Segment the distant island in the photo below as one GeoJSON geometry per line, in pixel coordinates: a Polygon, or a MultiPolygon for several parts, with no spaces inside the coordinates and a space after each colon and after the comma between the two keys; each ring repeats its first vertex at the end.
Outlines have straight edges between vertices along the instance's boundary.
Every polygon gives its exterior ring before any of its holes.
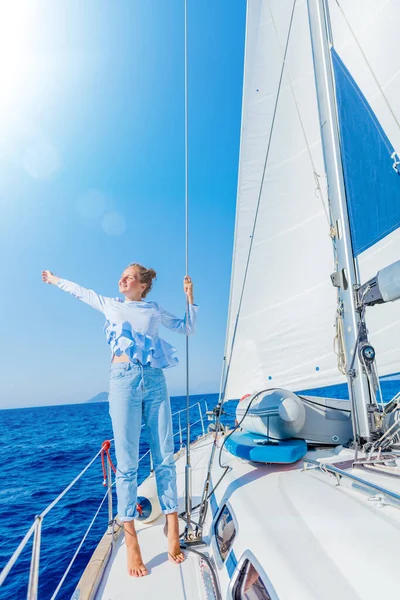
{"type": "Polygon", "coordinates": [[[89,403],[108,402],[108,392],[101,392],[99,393],[90,399],[85,402],[89,403]]]}

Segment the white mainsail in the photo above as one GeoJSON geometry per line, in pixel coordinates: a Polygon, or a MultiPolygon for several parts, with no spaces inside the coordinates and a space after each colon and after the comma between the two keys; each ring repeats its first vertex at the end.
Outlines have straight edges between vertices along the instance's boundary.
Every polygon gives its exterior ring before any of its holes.
{"type": "Polygon", "coordinates": [[[326,188],[306,1],[297,2],[292,17],[293,1],[248,3],[246,50],[240,161],[233,265],[226,354],[228,359],[238,310],[267,149],[270,142],[256,225],[233,350],[225,398],[229,399],[265,387],[284,387],[295,390],[327,385],[345,381],[337,368],[337,360],[333,347],[336,294],[328,276],[335,270],[326,204],[326,188]],[[279,82],[288,35],[289,39],[281,86],[279,82]],[[278,93],[275,119],[273,124],[274,108],[278,93]]]}
{"type": "MultiPolygon", "coordinates": [[[[234,248],[226,349],[226,357],[229,362],[233,336],[234,341],[225,398],[232,399],[261,388],[281,386],[293,390],[321,387],[346,381],[338,369],[334,345],[337,294],[329,275],[336,270],[327,207],[327,195],[306,0],[258,1],[248,1],[240,160],[234,248]],[[259,205],[253,239],[251,235],[259,198],[259,205]],[[285,55],[285,62],[281,83],[280,76],[285,55]]],[[[393,94],[400,75],[393,46],[400,9],[398,4],[389,2],[377,9],[376,3],[352,2],[348,1],[340,3],[361,43],[368,47],[368,59],[389,100],[393,112],[400,117],[400,99],[393,94]],[[377,23],[385,11],[384,27],[376,34],[377,23]]],[[[332,29],[335,46],[396,148],[400,148],[400,137],[398,127],[336,2],[331,2],[332,29]]],[[[399,371],[400,355],[398,344],[400,325],[396,304],[389,304],[369,308],[367,316],[372,342],[376,349],[379,374],[383,375],[399,371]]],[[[398,228],[359,255],[356,261],[362,283],[383,267],[399,258],[400,239],[398,228]]]]}

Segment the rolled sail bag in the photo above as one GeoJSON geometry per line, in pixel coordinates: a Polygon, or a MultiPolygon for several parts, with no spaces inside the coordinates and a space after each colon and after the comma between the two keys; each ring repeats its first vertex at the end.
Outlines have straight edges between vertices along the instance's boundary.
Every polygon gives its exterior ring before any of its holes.
{"type": "Polygon", "coordinates": [[[282,389],[276,389],[258,393],[254,393],[244,398],[238,405],[236,409],[236,417],[239,424],[250,404],[250,407],[243,421],[240,426],[248,432],[281,440],[292,438],[297,436],[305,424],[306,414],[305,408],[303,402],[293,392],[282,389]]]}

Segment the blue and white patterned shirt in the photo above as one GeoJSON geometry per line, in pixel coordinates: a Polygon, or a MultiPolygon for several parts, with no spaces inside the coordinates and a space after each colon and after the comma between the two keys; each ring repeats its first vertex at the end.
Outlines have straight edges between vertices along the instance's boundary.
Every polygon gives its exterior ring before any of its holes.
{"type": "MultiPolygon", "coordinates": [[[[60,278],[56,286],[82,301],[104,314],[106,319],[104,330],[112,355],[120,356],[125,353],[131,362],[138,360],[143,364],[148,364],[155,368],[166,368],[174,366],[180,361],[172,355],[177,351],[173,346],[158,336],[158,327],[160,323],[166,327],[178,333],[186,334],[186,315],[181,319],[168,312],[155,302],[123,300],[119,298],[112,298],[101,296],[92,290],[84,288],[73,282],[60,278]]],[[[188,334],[193,334],[195,330],[196,315],[198,306],[190,303],[187,325],[188,334]]]]}

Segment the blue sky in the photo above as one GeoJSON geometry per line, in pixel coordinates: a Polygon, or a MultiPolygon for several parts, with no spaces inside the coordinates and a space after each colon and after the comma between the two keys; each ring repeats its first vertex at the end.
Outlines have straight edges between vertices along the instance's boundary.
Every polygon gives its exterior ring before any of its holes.
{"type": "MultiPolygon", "coordinates": [[[[184,314],[186,304],[181,282],[185,273],[184,135],[184,39],[183,0],[70,1],[66,2],[14,2],[1,9],[0,22],[0,211],[0,248],[3,281],[0,308],[3,317],[0,392],[0,408],[83,401],[108,388],[109,350],[103,332],[103,316],[62,291],[41,282],[42,268],[109,296],[118,296],[118,277],[127,264],[135,261],[155,269],[159,276],[149,297],[176,314],[184,314]]],[[[234,226],[239,145],[245,20],[245,0],[188,0],[189,76],[189,167],[190,225],[189,272],[194,282],[195,302],[200,305],[197,334],[190,339],[190,393],[218,392],[225,337],[234,226]]],[[[171,396],[185,392],[185,338],[162,328],[159,334],[177,347],[181,365],[165,371],[171,396]]]]}

